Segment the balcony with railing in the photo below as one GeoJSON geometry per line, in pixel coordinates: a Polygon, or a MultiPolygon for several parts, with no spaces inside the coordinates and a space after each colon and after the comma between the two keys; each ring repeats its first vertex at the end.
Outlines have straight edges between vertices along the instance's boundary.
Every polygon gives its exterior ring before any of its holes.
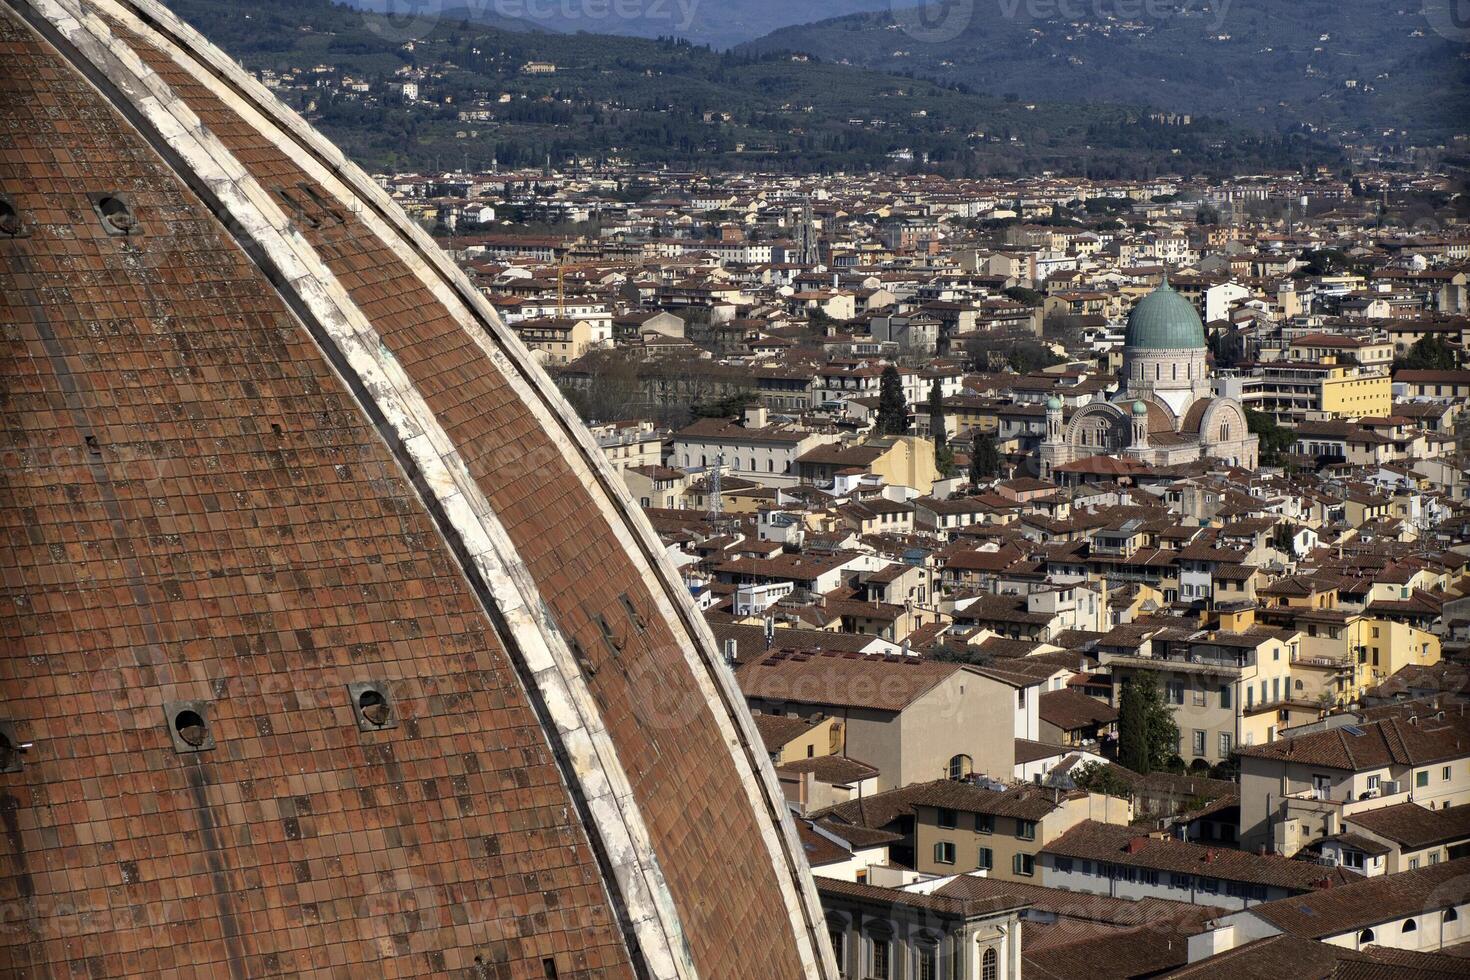
{"type": "Polygon", "coordinates": [[[1322,655],[1308,655],[1299,653],[1292,656],[1291,660],[1292,664],[1304,667],[1319,668],[1331,670],[1339,674],[1351,674],[1353,670],[1353,662],[1347,658],[1340,658],[1322,655]]]}
{"type": "Polygon", "coordinates": [[[1407,782],[1385,781],[1375,787],[1354,795],[1351,781],[1347,780],[1334,786],[1313,786],[1285,795],[1282,799],[1283,815],[1288,819],[1292,818],[1321,820],[1330,815],[1336,820],[1354,813],[1410,801],[1411,793],[1407,782]]]}

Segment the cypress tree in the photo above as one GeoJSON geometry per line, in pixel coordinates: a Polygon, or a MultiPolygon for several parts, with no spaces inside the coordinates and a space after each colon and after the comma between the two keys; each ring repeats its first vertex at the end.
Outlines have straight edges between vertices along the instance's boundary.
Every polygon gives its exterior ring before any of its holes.
{"type": "Polygon", "coordinates": [[[1000,456],[993,436],[989,433],[976,428],[972,438],[970,472],[971,482],[977,484],[998,475],[1000,467],[1000,456]]]}
{"type": "Polygon", "coordinates": [[[877,435],[902,435],[908,432],[909,427],[907,402],[903,394],[901,381],[896,366],[888,365],[883,372],[880,383],[880,394],[876,427],[877,435]]]}
{"type": "Polygon", "coordinates": [[[1123,766],[1143,774],[1165,769],[1177,745],[1179,732],[1172,710],[1164,700],[1155,678],[1151,673],[1139,673],[1124,683],[1119,709],[1119,729],[1118,760],[1123,766]]]}
{"type": "Polygon", "coordinates": [[[1147,743],[1147,724],[1137,679],[1124,682],[1119,707],[1118,761],[1124,767],[1143,774],[1149,773],[1147,743]]]}
{"type": "Polygon", "coordinates": [[[930,428],[937,452],[947,446],[947,421],[939,377],[932,381],[929,397],[930,428]]]}

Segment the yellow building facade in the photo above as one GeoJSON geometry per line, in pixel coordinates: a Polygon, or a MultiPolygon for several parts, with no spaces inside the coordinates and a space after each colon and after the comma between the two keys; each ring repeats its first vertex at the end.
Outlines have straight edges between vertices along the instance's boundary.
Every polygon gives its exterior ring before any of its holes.
{"type": "Polygon", "coordinates": [[[1319,409],[1323,414],[1336,418],[1386,417],[1391,414],[1393,404],[1391,378],[1387,372],[1366,372],[1359,368],[1333,367],[1328,375],[1320,379],[1319,409]]]}

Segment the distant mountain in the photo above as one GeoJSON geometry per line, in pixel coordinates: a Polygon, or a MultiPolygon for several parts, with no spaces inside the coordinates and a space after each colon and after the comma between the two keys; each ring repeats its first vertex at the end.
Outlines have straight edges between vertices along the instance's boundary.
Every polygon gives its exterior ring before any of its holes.
{"type": "Polygon", "coordinates": [[[1079,100],[1152,105],[1171,110],[1275,125],[1303,123],[1327,129],[1377,134],[1400,128],[1421,139],[1470,131],[1470,28],[1452,16],[1456,0],[1149,0],[1145,3],[1014,0],[936,0],[924,8],[851,16],[778,30],[739,49],[753,52],[802,51],[829,60],[963,84],[976,91],[1031,100],[1079,100]],[[1118,8],[1136,12],[1129,18],[1108,14],[1118,8]],[[1051,12],[1081,12],[1081,18],[1051,12]]]}
{"type": "Polygon", "coordinates": [[[790,25],[832,18],[854,13],[888,10],[892,0],[665,0],[347,0],[354,7],[397,16],[404,20],[435,15],[445,10],[476,23],[525,29],[525,25],[561,33],[582,32],[649,38],[678,38],[722,50],[762,36],[773,30],[790,25]]]}
{"type": "Polygon", "coordinates": [[[1339,149],[1315,139],[1254,134],[1215,120],[1197,120],[1189,127],[1158,123],[1140,108],[1006,100],[876,71],[777,55],[718,53],[680,41],[574,34],[480,26],[461,18],[387,18],[318,0],[252,0],[243,16],[238,0],[168,0],[177,12],[251,69],[273,71],[278,92],[369,168],[408,170],[527,165],[606,160],[680,167],[808,172],[923,169],[961,177],[1061,171],[1103,178],[1149,176],[1165,172],[1214,174],[1342,163],[1339,149]],[[419,100],[408,104],[392,83],[415,79],[419,100]]]}

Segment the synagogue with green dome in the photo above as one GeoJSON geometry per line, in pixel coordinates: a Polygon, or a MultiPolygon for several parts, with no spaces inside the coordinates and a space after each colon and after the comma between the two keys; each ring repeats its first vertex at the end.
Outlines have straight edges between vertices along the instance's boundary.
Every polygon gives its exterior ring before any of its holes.
{"type": "Polygon", "coordinates": [[[1124,338],[1123,375],[1119,392],[1105,400],[1101,398],[1066,415],[1060,400],[1052,399],[1046,406],[1046,435],[1041,447],[1040,476],[1050,480],[1060,467],[1095,456],[1125,457],[1155,467],[1211,458],[1251,470],[1258,465],[1258,439],[1248,431],[1244,407],[1235,399],[1214,396],[1204,326],[1193,304],[1169,285],[1166,277],[1160,286],[1137,303],[1129,315],[1124,338]]]}

